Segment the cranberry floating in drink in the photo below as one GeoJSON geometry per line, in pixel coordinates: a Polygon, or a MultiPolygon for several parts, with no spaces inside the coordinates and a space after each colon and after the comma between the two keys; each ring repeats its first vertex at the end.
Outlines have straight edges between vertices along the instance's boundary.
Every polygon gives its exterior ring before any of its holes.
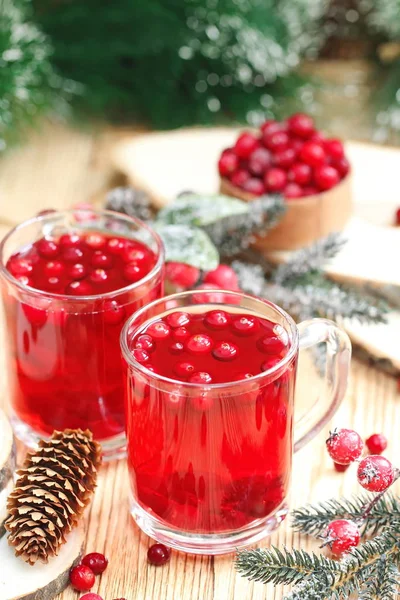
{"type": "Polygon", "coordinates": [[[215,291],[202,290],[200,303],[198,291],[194,290],[158,300],[140,310],[127,321],[121,335],[122,352],[127,365],[126,410],[129,467],[132,495],[132,513],[139,526],[148,534],[169,546],[191,552],[213,554],[228,552],[261,539],[275,528],[287,514],[286,500],[290,479],[293,449],[298,449],[317,433],[339,404],[344,392],[350,354],[349,339],[332,322],[316,320],[296,326],[290,317],[275,305],[240,293],[219,291],[217,302],[215,291]],[[327,342],[330,392],[299,421],[300,437],[293,445],[294,391],[299,343],[299,328],[302,346],[308,347],[316,343],[327,342]]]}
{"type": "Polygon", "coordinates": [[[74,428],[91,429],[97,439],[103,443],[105,455],[111,457],[119,454],[124,445],[123,374],[119,343],[120,331],[125,320],[138,309],[162,295],[163,250],[159,237],[140,221],[108,211],[76,211],[56,212],[25,222],[9,233],[2,243],[0,269],[3,285],[3,295],[8,333],[12,380],[11,412],[16,433],[30,446],[38,436],[49,435],[55,429],[74,428]]]}

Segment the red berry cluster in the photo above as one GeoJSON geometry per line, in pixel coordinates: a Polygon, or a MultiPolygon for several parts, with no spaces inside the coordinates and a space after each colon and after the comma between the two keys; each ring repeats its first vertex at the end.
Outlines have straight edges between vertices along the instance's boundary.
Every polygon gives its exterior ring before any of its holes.
{"type": "MultiPolygon", "coordinates": [[[[364,448],[364,442],[356,431],[348,429],[335,429],[326,441],[326,445],[329,455],[334,461],[336,470],[343,471],[353,462],[358,461],[357,477],[359,484],[368,491],[383,494],[400,475],[399,470],[395,468],[389,460],[379,454],[387,448],[387,438],[382,434],[373,434],[366,441],[366,445],[371,454],[361,460],[361,456],[364,448]]],[[[325,541],[324,545],[328,544],[333,554],[339,556],[347,552],[353,547],[358,545],[360,538],[359,524],[345,519],[338,519],[330,523],[324,535],[325,541]]]]}
{"type": "MultiPolygon", "coordinates": [[[[78,591],[89,591],[93,586],[95,582],[95,575],[99,575],[103,573],[107,567],[108,563],[108,559],[101,553],[94,552],[84,556],[80,564],[72,568],[69,576],[71,585],[78,591]]],[[[87,600],[103,600],[96,594],[89,594],[84,597],[87,600]]]]}
{"type": "Polygon", "coordinates": [[[312,118],[306,114],[296,113],[283,122],[268,120],[262,124],[258,133],[245,132],[239,135],[234,146],[223,151],[218,162],[219,176],[227,179],[235,186],[247,192],[257,196],[268,193],[280,192],[288,199],[293,199],[313,195],[330,189],[336,185],[348,174],[350,167],[341,141],[333,138],[327,139],[316,129],[312,118]]]}

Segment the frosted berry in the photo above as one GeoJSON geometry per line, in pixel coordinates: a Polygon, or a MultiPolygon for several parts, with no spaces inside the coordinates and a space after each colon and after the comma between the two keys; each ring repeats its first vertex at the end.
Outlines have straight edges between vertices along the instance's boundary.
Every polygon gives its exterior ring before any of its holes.
{"type": "Polygon", "coordinates": [[[125,315],[125,311],[124,307],[119,304],[116,300],[106,300],[104,303],[104,311],[103,315],[105,323],[112,325],[116,325],[120,323],[124,320],[125,315]]]}
{"type": "Polygon", "coordinates": [[[295,163],[289,170],[287,176],[289,181],[293,182],[301,186],[307,185],[311,182],[312,174],[312,170],[310,166],[304,163],[295,163]]]}
{"type": "Polygon", "coordinates": [[[374,454],[376,455],[381,454],[387,449],[388,441],[385,435],[381,433],[378,434],[374,434],[367,438],[366,445],[370,454],[374,454]]]}
{"type": "Polygon", "coordinates": [[[184,312],[174,312],[168,315],[167,315],[166,319],[165,319],[169,326],[173,328],[178,328],[187,325],[190,321],[190,317],[188,313],[184,312]]]}
{"type": "Polygon", "coordinates": [[[220,264],[217,268],[207,273],[204,278],[204,283],[211,283],[216,285],[223,289],[232,290],[237,290],[239,286],[238,285],[238,278],[233,268],[228,265],[220,264]]]}
{"type": "Polygon", "coordinates": [[[78,591],[89,591],[93,586],[95,582],[95,576],[91,568],[85,565],[81,564],[77,566],[72,568],[69,576],[71,585],[78,591]]]}
{"type": "Polygon", "coordinates": [[[76,280],[82,279],[87,276],[87,271],[86,267],[82,264],[81,263],[77,263],[68,268],[67,274],[71,277],[76,280]]]}
{"type": "Polygon", "coordinates": [[[103,600],[103,598],[99,595],[95,593],[87,593],[78,600],[103,600]]]}
{"type": "Polygon", "coordinates": [[[308,138],[313,134],[314,130],[314,124],[313,119],[309,116],[305,114],[301,113],[296,113],[291,116],[287,121],[289,132],[301,138],[308,138]]]}
{"type": "Polygon", "coordinates": [[[132,354],[136,361],[142,364],[148,362],[149,358],[149,357],[148,353],[144,350],[140,348],[136,348],[132,350],[132,354]]]}
{"type": "Polygon", "coordinates": [[[236,155],[233,151],[225,151],[221,156],[218,162],[218,166],[219,174],[223,177],[228,177],[238,169],[239,163],[238,157],[236,155]]]}
{"type": "Polygon", "coordinates": [[[108,275],[106,271],[103,269],[99,268],[92,271],[89,276],[90,281],[94,283],[94,284],[98,284],[105,283],[108,279],[108,275]]]}
{"type": "Polygon", "coordinates": [[[113,260],[111,256],[108,255],[103,253],[102,251],[98,250],[99,251],[95,251],[92,257],[91,262],[93,267],[106,269],[111,268],[113,264],[113,260]]]}
{"type": "Polygon", "coordinates": [[[237,156],[242,159],[248,159],[253,152],[259,145],[258,139],[252,134],[248,132],[243,132],[238,138],[235,143],[234,150],[237,156]]]}
{"type": "Polygon", "coordinates": [[[285,170],[292,166],[294,162],[296,157],[296,153],[294,149],[289,147],[282,150],[276,153],[273,160],[274,166],[281,168],[285,170]]]}
{"type": "Polygon", "coordinates": [[[155,339],[163,339],[167,338],[170,334],[170,329],[168,325],[162,321],[158,321],[150,324],[146,331],[147,334],[151,336],[155,339]]]}
{"type": "Polygon", "coordinates": [[[156,566],[160,566],[163,565],[169,561],[171,554],[171,549],[160,543],[156,543],[149,547],[147,555],[148,562],[156,566]]]}
{"type": "Polygon", "coordinates": [[[264,177],[264,183],[267,190],[271,192],[278,192],[284,189],[286,185],[287,181],[287,176],[284,170],[276,167],[273,167],[267,171],[264,177]]]}
{"type": "Polygon", "coordinates": [[[96,576],[104,572],[107,567],[108,563],[108,559],[104,555],[100,553],[94,552],[95,553],[90,553],[85,556],[82,560],[82,564],[85,565],[91,569],[96,576]]]}
{"type": "Polygon", "coordinates": [[[62,259],[66,262],[76,263],[80,261],[83,257],[84,255],[83,251],[80,248],[72,246],[70,247],[65,247],[62,251],[62,259]]]}
{"type": "Polygon", "coordinates": [[[43,238],[37,244],[37,249],[40,255],[44,258],[50,259],[54,258],[58,255],[59,251],[59,247],[57,243],[51,240],[43,238]]]}
{"type": "Polygon", "coordinates": [[[342,159],[336,160],[332,162],[332,166],[334,166],[339,173],[342,178],[343,178],[349,173],[350,169],[350,164],[348,160],[344,156],[342,159]]]}
{"type": "Polygon", "coordinates": [[[260,326],[258,318],[250,316],[244,316],[237,318],[233,319],[232,324],[232,328],[234,332],[238,335],[243,336],[243,337],[252,335],[258,331],[260,326]]]}
{"type": "Polygon", "coordinates": [[[195,368],[193,364],[189,362],[185,361],[182,361],[177,363],[174,368],[175,373],[180,377],[188,377],[194,373],[195,372],[195,368]]]}
{"type": "MultiPolygon", "coordinates": [[[[256,176],[262,176],[265,172],[272,164],[272,160],[270,152],[266,148],[258,147],[251,155],[248,164],[248,168],[251,173],[256,176]]],[[[232,182],[233,184],[233,177],[232,182]]]]}
{"type": "Polygon", "coordinates": [[[93,288],[88,282],[84,281],[74,281],[67,285],[66,291],[68,294],[80,296],[84,296],[93,294],[93,288]]]}
{"type": "Polygon", "coordinates": [[[211,337],[205,334],[200,333],[191,336],[188,340],[186,344],[187,349],[194,354],[204,354],[212,350],[213,344],[211,337]]]}
{"type": "Polygon", "coordinates": [[[355,461],[361,456],[363,450],[364,444],[358,433],[353,430],[347,429],[336,429],[330,433],[330,437],[326,441],[326,446],[329,454],[334,461],[334,462],[342,464],[349,464],[355,461]]]}
{"type": "Polygon", "coordinates": [[[303,196],[303,191],[301,187],[298,184],[294,183],[288,183],[284,189],[283,192],[284,196],[289,199],[299,198],[303,196]]]}
{"type": "Polygon", "coordinates": [[[147,270],[144,266],[137,262],[134,261],[129,263],[124,267],[123,272],[124,277],[128,282],[133,283],[137,282],[141,279],[147,274],[147,270]]]}
{"type": "Polygon", "coordinates": [[[250,173],[246,170],[244,169],[240,169],[234,173],[233,174],[230,179],[231,183],[235,186],[241,188],[250,177],[250,173]]]}
{"type": "Polygon", "coordinates": [[[344,150],[342,142],[340,140],[331,138],[324,141],[324,148],[326,152],[331,158],[335,160],[341,160],[344,156],[344,150]]]}
{"type": "Polygon", "coordinates": [[[318,167],[324,164],[326,156],[323,147],[318,143],[311,141],[307,141],[303,146],[300,151],[299,156],[300,160],[305,163],[312,167],[318,167]]]}
{"type": "Polygon", "coordinates": [[[208,311],[204,319],[204,324],[212,329],[224,329],[230,324],[231,320],[230,315],[224,311],[216,310],[208,311]]]}
{"type": "Polygon", "coordinates": [[[190,383],[203,384],[211,383],[212,379],[211,375],[207,372],[195,372],[189,377],[189,381],[190,383]]]}
{"type": "Polygon", "coordinates": [[[289,142],[289,138],[288,134],[284,131],[278,131],[268,135],[264,135],[263,142],[268,149],[274,152],[278,152],[284,150],[288,146],[289,142]]]}
{"type": "Polygon", "coordinates": [[[236,358],[238,351],[238,347],[231,342],[221,341],[217,342],[212,352],[213,356],[217,359],[223,361],[230,361],[236,358]]]}
{"type": "Polygon", "coordinates": [[[372,492],[381,492],[387,489],[393,482],[395,478],[395,469],[389,460],[382,456],[376,455],[371,455],[363,459],[359,464],[357,471],[357,475],[358,481],[363,488],[372,492]]]}
{"type": "Polygon", "coordinates": [[[316,184],[320,190],[324,191],[332,188],[339,182],[340,178],[338,171],[333,167],[329,165],[323,165],[315,169],[314,175],[314,179],[316,184]]]}
{"type": "Polygon", "coordinates": [[[333,521],[328,525],[325,536],[327,545],[328,545],[335,556],[341,556],[341,555],[349,552],[352,548],[357,546],[360,540],[360,530],[355,522],[344,519],[340,519],[333,521]]]}
{"type": "Polygon", "coordinates": [[[350,464],[348,464],[344,465],[339,463],[333,462],[335,471],[340,472],[340,473],[344,472],[349,468],[350,464]]]}
{"type": "Polygon", "coordinates": [[[181,290],[192,288],[197,282],[199,278],[200,272],[198,268],[183,263],[175,262],[167,262],[165,266],[165,277],[174,285],[181,290]]]}
{"type": "Polygon", "coordinates": [[[254,177],[250,178],[243,184],[242,188],[249,193],[257,196],[265,193],[265,187],[261,179],[260,179],[254,177]]]}
{"type": "Polygon", "coordinates": [[[139,335],[135,343],[135,348],[146,350],[147,352],[151,352],[154,348],[154,344],[153,340],[151,336],[146,334],[139,335]]]}

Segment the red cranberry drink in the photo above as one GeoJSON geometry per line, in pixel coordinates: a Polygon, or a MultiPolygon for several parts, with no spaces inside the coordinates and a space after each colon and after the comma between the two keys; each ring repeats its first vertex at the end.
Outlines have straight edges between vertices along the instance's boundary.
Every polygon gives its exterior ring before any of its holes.
{"type": "MultiPolygon", "coordinates": [[[[162,543],[191,552],[215,554],[228,552],[262,538],[275,528],[287,513],[286,500],[290,479],[293,450],[294,392],[299,340],[298,329],[290,317],[273,304],[238,293],[202,290],[182,293],[159,300],[140,310],[125,325],[121,335],[122,351],[127,364],[126,411],[129,468],[132,494],[132,514],[144,531],[162,543]]],[[[335,375],[329,405],[314,407],[317,415],[304,418],[297,449],[316,433],[339,403],[344,392],[349,356],[348,337],[329,321],[315,320],[299,326],[304,345],[329,341],[329,368],[337,369],[340,355],[340,373],[335,375]]]]}
{"type": "Polygon", "coordinates": [[[3,294],[8,332],[11,372],[14,376],[11,409],[16,432],[28,444],[34,443],[36,436],[50,435],[54,429],[74,428],[91,429],[97,439],[103,442],[106,455],[117,455],[123,445],[124,421],[122,364],[119,343],[120,332],[125,319],[140,308],[162,295],[162,278],[163,254],[159,238],[140,221],[106,211],[77,211],[54,213],[26,222],[8,234],[1,246],[1,271],[3,279],[3,294]]]}

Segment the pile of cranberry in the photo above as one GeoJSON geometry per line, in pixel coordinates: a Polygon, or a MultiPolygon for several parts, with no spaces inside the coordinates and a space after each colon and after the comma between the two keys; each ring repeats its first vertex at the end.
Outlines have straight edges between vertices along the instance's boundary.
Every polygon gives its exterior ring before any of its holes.
{"type": "Polygon", "coordinates": [[[230,183],[246,192],[257,196],[270,193],[282,193],[288,200],[317,194],[329,190],[339,183],[349,173],[350,165],[345,155],[342,141],[332,138],[325,138],[323,134],[316,129],[312,118],[306,114],[296,113],[283,122],[268,120],[262,124],[258,133],[244,132],[239,135],[234,146],[223,151],[218,163],[219,174],[223,179],[228,179],[230,183]]]}
{"type": "MultiPolygon", "coordinates": [[[[358,462],[357,477],[359,484],[368,491],[376,493],[380,496],[399,478],[400,472],[389,460],[380,454],[387,448],[387,438],[382,434],[374,434],[366,440],[366,446],[371,455],[361,458],[364,448],[364,442],[356,431],[348,429],[335,429],[330,435],[326,442],[326,446],[330,457],[334,460],[335,467],[338,471],[345,470],[353,462],[358,462]]],[[[359,543],[361,535],[359,530],[364,518],[360,518],[359,522],[343,519],[336,519],[329,524],[324,536],[324,546],[328,545],[334,555],[340,556],[348,552],[359,543]]],[[[364,515],[368,515],[369,510],[366,506],[364,515]]],[[[373,505],[376,500],[372,500],[373,505]]]]}

